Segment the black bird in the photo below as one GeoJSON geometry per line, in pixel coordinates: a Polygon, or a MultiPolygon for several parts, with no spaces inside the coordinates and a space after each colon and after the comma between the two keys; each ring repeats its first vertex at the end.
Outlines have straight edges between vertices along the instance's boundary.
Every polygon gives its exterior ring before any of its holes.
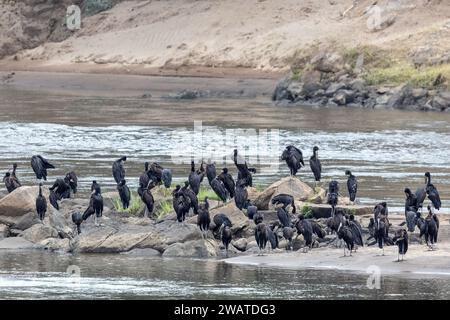
{"type": "Polygon", "coordinates": [[[163,184],[165,188],[170,188],[172,183],[172,173],[170,169],[163,169],[162,172],[162,177],[161,177],[163,184]]]}
{"type": "Polygon", "coordinates": [[[73,171],[69,171],[71,172],[66,173],[65,180],[69,182],[68,183],[74,195],[75,194],[77,193],[78,182],[78,179],[76,173],[73,171]]]}
{"type": "Polygon", "coordinates": [[[313,232],[318,238],[323,239],[325,238],[326,234],[322,227],[318,222],[313,219],[308,219],[308,220],[311,224],[313,232]]]}
{"type": "Polygon", "coordinates": [[[290,217],[288,213],[282,208],[278,208],[277,211],[277,216],[283,228],[286,227],[291,227],[292,225],[290,217]]]}
{"type": "Polygon", "coordinates": [[[83,215],[79,212],[74,212],[71,217],[74,224],[76,225],[77,229],[77,233],[80,234],[81,232],[81,224],[83,220],[83,215]]]}
{"type": "Polygon", "coordinates": [[[267,231],[267,237],[268,241],[270,244],[270,248],[273,250],[279,247],[279,241],[278,236],[276,232],[274,232],[274,226],[272,225],[266,227],[267,231]]]}
{"type": "Polygon", "coordinates": [[[12,173],[8,172],[6,172],[5,177],[4,175],[3,181],[8,192],[9,193],[22,186],[16,175],[17,164],[13,164],[13,169],[12,173]]]}
{"type": "Polygon", "coordinates": [[[257,214],[258,210],[258,208],[256,206],[252,205],[248,205],[247,208],[247,213],[248,219],[253,220],[254,215],[257,214]]]}
{"type": "Polygon", "coordinates": [[[116,184],[118,184],[123,180],[125,179],[125,170],[123,164],[127,159],[126,155],[113,162],[112,169],[112,173],[116,184]]]}
{"type": "Polygon", "coordinates": [[[363,246],[362,230],[361,226],[355,219],[354,215],[350,215],[349,218],[348,222],[347,220],[347,225],[352,233],[354,242],[356,245],[363,246]]]}
{"type": "Polygon", "coordinates": [[[220,214],[216,214],[213,218],[213,220],[215,227],[216,225],[215,230],[220,230],[220,228],[222,225],[227,226],[231,228],[232,227],[232,223],[228,217],[224,214],[222,213],[218,213],[220,214]]]}
{"type": "Polygon", "coordinates": [[[95,188],[100,188],[100,186],[95,179],[94,181],[93,179],[91,186],[91,193],[95,190],[97,189],[95,188]]]}
{"type": "Polygon", "coordinates": [[[263,213],[259,212],[256,212],[253,216],[253,220],[256,225],[257,225],[263,222],[264,218],[264,217],[263,213]]]}
{"type": "Polygon", "coordinates": [[[147,189],[143,190],[142,196],[141,198],[142,200],[146,206],[144,213],[144,217],[151,217],[149,216],[153,213],[154,207],[154,199],[150,188],[145,188],[147,189]]]}
{"type": "Polygon", "coordinates": [[[428,246],[433,250],[434,250],[434,244],[437,243],[438,232],[439,228],[439,221],[437,217],[432,211],[432,209],[430,205],[429,204],[427,208],[428,210],[428,215],[425,219],[426,227],[425,239],[428,246]],[[431,245],[429,245],[429,240],[431,243],[431,245]]]}
{"type": "Polygon", "coordinates": [[[254,168],[249,168],[246,161],[241,157],[238,154],[238,152],[236,148],[233,152],[233,161],[235,165],[238,170],[238,180],[242,180],[243,181],[245,186],[249,186],[252,187],[252,176],[251,172],[256,173],[256,169],[254,168]]]}
{"type": "Polygon", "coordinates": [[[47,202],[45,197],[42,193],[42,183],[40,183],[39,186],[39,193],[36,199],[36,210],[40,220],[43,221],[45,217],[45,214],[47,210],[47,202]]]}
{"type": "Polygon", "coordinates": [[[211,221],[209,211],[209,206],[208,199],[209,198],[205,197],[204,204],[199,207],[197,219],[197,224],[202,232],[205,239],[207,238],[207,235],[211,221]]]}
{"type": "Polygon", "coordinates": [[[144,172],[140,175],[139,180],[139,186],[143,185],[141,186],[145,187],[148,186],[149,182],[150,182],[150,178],[148,173],[149,169],[149,162],[145,162],[144,165],[144,172]]]}
{"type": "Polygon", "coordinates": [[[227,256],[228,256],[228,249],[232,239],[232,234],[231,230],[229,226],[225,224],[222,224],[220,228],[220,234],[221,240],[225,248],[227,256]]]}
{"type": "Polygon", "coordinates": [[[432,203],[434,208],[438,210],[440,210],[441,206],[441,202],[439,192],[431,182],[431,174],[428,172],[426,172],[425,175],[427,181],[426,188],[426,192],[428,196],[428,198],[432,203]]]}
{"type": "Polygon", "coordinates": [[[60,198],[58,198],[58,196],[54,191],[50,190],[49,197],[49,201],[52,206],[57,210],[59,210],[59,207],[58,200],[60,200],[60,198]]]}
{"type": "Polygon", "coordinates": [[[355,199],[356,199],[357,189],[357,181],[356,177],[352,174],[350,170],[346,170],[345,173],[346,176],[348,176],[347,185],[349,196],[351,202],[354,203],[355,199]]]}
{"type": "Polygon", "coordinates": [[[404,256],[406,253],[408,249],[408,234],[406,230],[404,229],[400,229],[396,231],[395,235],[392,240],[398,247],[398,260],[396,261],[400,262],[400,254],[402,257],[401,261],[405,260],[404,259],[404,256]]]}
{"type": "Polygon", "coordinates": [[[281,156],[281,160],[284,160],[288,166],[290,170],[290,174],[291,176],[295,176],[298,171],[299,170],[304,166],[303,155],[301,150],[292,145],[288,145],[283,152],[281,156]]]}
{"type": "Polygon", "coordinates": [[[334,180],[329,183],[329,187],[328,192],[327,202],[332,208],[331,214],[333,217],[335,213],[335,209],[338,203],[339,193],[339,185],[337,181],[334,180]]]}
{"type": "Polygon", "coordinates": [[[103,209],[104,207],[103,198],[101,194],[101,191],[99,187],[96,187],[92,195],[91,196],[91,205],[95,214],[95,225],[99,227],[98,219],[102,217],[103,209]]]}
{"type": "Polygon", "coordinates": [[[178,222],[184,222],[187,215],[189,211],[191,206],[189,198],[185,196],[183,192],[181,192],[181,188],[178,184],[175,189],[172,193],[173,197],[173,207],[176,213],[178,222]]]}
{"type": "Polygon", "coordinates": [[[296,208],[294,198],[293,196],[286,194],[279,194],[275,196],[274,196],[271,201],[272,205],[276,205],[280,204],[284,205],[282,207],[286,212],[288,206],[291,206],[292,210],[292,213],[295,214],[296,212],[296,208]]]}
{"type": "MultiPolygon", "coordinates": [[[[342,224],[340,224],[337,234],[339,239],[343,239],[347,247],[347,248],[350,252],[350,257],[354,248],[354,244],[355,240],[354,239],[354,235],[349,227],[346,226],[342,224]]],[[[346,256],[346,248],[344,245],[344,256],[346,256]]]]}
{"type": "Polygon", "coordinates": [[[194,192],[197,196],[200,190],[200,185],[203,179],[205,173],[201,172],[200,173],[195,170],[195,164],[193,160],[191,163],[191,171],[189,176],[188,179],[190,187],[194,192]]]}
{"type": "Polygon", "coordinates": [[[71,198],[70,197],[70,192],[71,188],[69,184],[69,181],[67,177],[63,177],[65,178],[57,178],[54,183],[49,189],[50,191],[54,191],[54,192],[57,196],[58,200],[71,198]]]}
{"type": "Polygon", "coordinates": [[[216,178],[217,174],[216,173],[216,169],[215,164],[211,163],[207,163],[209,164],[206,164],[206,174],[209,184],[211,185],[213,179],[216,178]]]}
{"type": "Polygon", "coordinates": [[[316,146],[314,146],[313,151],[313,155],[311,156],[309,161],[311,170],[313,172],[315,180],[315,184],[321,180],[321,174],[322,168],[321,163],[318,157],[318,152],[319,148],[316,146]]]}
{"type": "Polygon", "coordinates": [[[294,233],[295,232],[294,228],[290,227],[284,227],[283,230],[283,236],[285,240],[286,238],[287,243],[286,250],[292,250],[292,245],[294,233]]]}
{"type": "Polygon", "coordinates": [[[222,172],[217,178],[221,181],[222,181],[230,196],[230,198],[233,198],[235,194],[235,182],[231,174],[228,173],[228,169],[223,167],[222,172]]]}
{"type": "Polygon", "coordinates": [[[417,212],[413,211],[407,211],[405,214],[406,223],[408,231],[410,232],[414,232],[417,222],[418,217],[417,216],[417,212]]]}
{"type": "Polygon", "coordinates": [[[374,219],[374,237],[379,248],[382,249],[382,255],[384,255],[384,247],[385,243],[390,243],[388,235],[389,225],[387,221],[385,216],[382,216],[377,219],[374,219]]]}
{"type": "Polygon", "coordinates": [[[189,188],[189,183],[190,182],[186,181],[184,187],[181,188],[181,193],[182,191],[184,195],[189,198],[190,202],[190,205],[193,210],[194,215],[197,215],[198,213],[199,204],[197,195],[195,193],[192,189],[189,188]]]}
{"type": "Polygon", "coordinates": [[[131,198],[131,194],[129,188],[126,184],[126,180],[121,180],[119,184],[117,185],[117,189],[121,200],[123,209],[125,210],[129,208],[131,198]]]}
{"type": "Polygon", "coordinates": [[[404,190],[405,196],[406,194],[405,205],[405,214],[409,211],[417,212],[418,210],[417,198],[415,194],[413,194],[409,188],[405,188],[404,190]]]}
{"type": "Polygon", "coordinates": [[[245,182],[241,180],[239,180],[236,185],[234,197],[235,203],[237,208],[241,210],[245,208],[247,204],[248,198],[248,192],[245,186],[245,182]]]}
{"type": "Polygon", "coordinates": [[[373,213],[374,211],[374,217],[376,221],[380,216],[384,216],[387,217],[388,215],[388,207],[386,202],[380,202],[382,203],[378,203],[374,208],[373,213]]]}
{"type": "Polygon", "coordinates": [[[153,162],[150,166],[150,167],[147,173],[150,179],[154,181],[156,186],[162,182],[162,173],[164,168],[158,163],[157,162],[153,162]]]}
{"type": "Polygon", "coordinates": [[[258,223],[255,230],[255,239],[257,243],[259,250],[259,255],[261,255],[262,251],[265,250],[267,244],[268,238],[267,226],[263,223],[258,223]]]}
{"type": "Polygon", "coordinates": [[[305,241],[305,246],[303,251],[306,252],[308,251],[308,248],[311,249],[314,243],[313,238],[313,228],[310,220],[304,218],[304,217],[301,213],[295,226],[297,230],[297,236],[302,235],[305,241]]]}
{"type": "Polygon", "coordinates": [[[422,212],[423,206],[423,204],[427,195],[426,190],[426,185],[425,187],[421,187],[416,190],[415,194],[417,201],[417,205],[418,211],[422,212]]]}
{"type": "Polygon", "coordinates": [[[36,178],[40,180],[42,179],[46,181],[47,179],[47,169],[55,169],[54,165],[50,164],[46,159],[39,155],[33,155],[31,159],[31,166],[36,175],[36,178]]]}
{"type": "Polygon", "coordinates": [[[211,182],[211,187],[217,196],[225,203],[229,196],[228,192],[223,183],[223,182],[216,178],[214,178],[211,182]]]}

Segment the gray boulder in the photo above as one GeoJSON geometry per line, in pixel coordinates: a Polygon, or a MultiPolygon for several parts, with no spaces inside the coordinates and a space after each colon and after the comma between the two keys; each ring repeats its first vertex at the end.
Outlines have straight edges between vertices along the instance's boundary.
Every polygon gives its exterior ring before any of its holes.
{"type": "Polygon", "coordinates": [[[175,243],[169,246],[163,253],[163,257],[180,257],[203,258],[216,257],[218,253],[219,249],[217,243],[214,241],[204,240],[200,240],[189,241],[184,243],[175,243]]]}

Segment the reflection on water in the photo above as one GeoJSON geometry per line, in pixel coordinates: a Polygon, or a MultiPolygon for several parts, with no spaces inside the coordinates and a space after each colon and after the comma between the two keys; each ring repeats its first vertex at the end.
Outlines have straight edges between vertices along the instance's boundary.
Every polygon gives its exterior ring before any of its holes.
{"type": "Polygon", "coordinates": [[[84,255],[74,256],[35,251],[31,252],[14,252],[0,251],[0,297],[6,299],[49,299],[90,299],[94,298],[113,299],[136,299],[140,298],[169,299],[183,298],[190,299],[313,299],[392,299],[447,299],[450,293],[450,278],[445,277],[438,279],[430,278],[418,279],[383,277],[380,290],[371,290],[366,287],[367,276],[363,274],[355,274],[331,271],[275,269],[260,267],[246,267],[226,264],[220,261],[202,260],[148,258],[125,255],[84,255]],[[80,278],[69,277],[65,270],[72,265],[80,266],[80,278]]]}

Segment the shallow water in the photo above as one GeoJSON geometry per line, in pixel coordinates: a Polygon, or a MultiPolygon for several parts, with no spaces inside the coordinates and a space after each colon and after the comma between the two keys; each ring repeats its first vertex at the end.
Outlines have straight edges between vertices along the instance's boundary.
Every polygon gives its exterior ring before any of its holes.
{"type": "Polygon", "coordinates": [[[450,296],[450,277],[411,279],[413,278],[382,276],[380,289],[367,289],[367,275],[338,272],[327,270],[306,270],[272,269],[261,267],[246,267],[227,264],[223,262],[212,260],[169,259],[140,257],[125,255],[84,255],[76,256],[37,251],[8,252],[0,250],[0,298],[7,299],[166,299],[182,298],[187,299],[333,299],[446,299],[450,296]],[[80,269],[79,277],[71,277],[66,270],[80,269]]]}
{"type": "MultiPolygon", "coordinates": [[[[182,182],[188,177],[190,160],[212,159],[218,163],[218,167],[228,166],[234,169],[229,156],[236,146],[260,172],[253,177],[256,184],[266,185],[289,173],[286,165],[277,158],[286,144],[292,143],[303,149],[306,165],[299,173],[301,179],[312,182],[312,176],[307,161],[315,144],[320,147],[319,155],[323,163],[323,180],[338,179],[342,184],[342,194],[346,192],[344,171],[349,168],[359,179],[358,199],[365,205],[386,199],[392,207],[400,208],[404,201],[403,189],[407,186],[414,190],[424,184],[423,172],[430,171],[443,200],[443,211],[448,213],[450,186],[450,114],[384,110],[366,110],[343,108],[282,107],[272,105],[267,89],[255,92],[252,98],[179,100],[163,98],[167,93],[156,94],[150,99],[143,99],[136,93],[120,96],[95,96],[91,91],[89,95],[78,93],[45,92],[2,87],[0,91],[0,146],[1,151],[0,166],[4,172],[15,162],[19,163],[19,177],[25,184],[36,183],[29,164],[30,155],[42,154],[57,166],[57,170],[51,171],[49,181],[74,168],[80,179],[80,191],[85,193],[93,179],[100,181],[105,189],[115,189],[111,173],[111,162],[124,154],[129,157],[126,164],[128,183],[133,188],[137,187],[137,179],[143,168],[143,161],[156,161],[173,170],[175,183],[182,182]],[[202,129],[193,126],[195,121],[202,122],[202,129]]],[[[204,83],[213,88],[215,79],[203,79],[204,83]]],[[[182,87],[183,80],[178,79],[176,85],[182,87]]],[[[185,79],[186,87],[191,80],[185,79]]],[[[203,82],[197,79],[198,86],[203,82]]]]}
{"type": "MultiPolygon", "coordinates": [[[[401,209],[403,202],[403,189],[408,186],[414,189],[424,184],[423,173],[429,170],[443,200],[443,212],[448,212],[450,187],[450,114],[397,111],[274,106],[269,100],[272,83],[253,81],[233,82],[234,92],[241,86],[251,88],[248,94],[238,98],[219,99],[215,98],[183,101],[164,98],[168,93],[195,87],[222,88],[224,84],[215,79],[157,79],[157,85],[148,84],[152,99],[141,99],[147,85],[138,79],[139,89],[110,91],[111,79],[104,83],[90,77],[91,90],[85,90],[83,79],[67,84],[68,79],[60,75],[41,89],[39,81],[24,81],[20,84],[0,87],[0,168],[5,173],[15,161],[19,164],[18,175],[24,185],[36,184],[29,162],[32,154],[42,154],[58,167],[49,173],[49,183],[69,170],[75,170],[79,178],[80,197],[85,197],[93,179],[101,182],[104,192],[115,188],[111,174],[111,162],[123,155],[129,156],[126,165],[128,184],[135,189],[144,161],[156,161],[173,170],[175,184],[187,179],[191,157],[198,161],[211,157],[221,167],[227,165],[236,174],[228,156],[236,146],[259,171],[254,177],[255,184],[267,185],[288,173],[287,166],[277,158],[286,144],[295,144],[303,150],[305,159],[309,158],[313,146],[318,144],[323,165],[323,180],[337,179],[342,183],[341,192],[346,194],[344,170],[350,169],[359,179],[358,197],[360,202],[372,205],[377,201],[387,200],[391,208],[401,209]],[[202,121],[202,130],[193,124],[202,121]]],[[[323,298],[432,299],[448,298],[450,294],[450,277],[422,279],[383,277],[381,290],[366,289],[366,275],[329,271],[276,269],[230,265],[218,261],[148,258],[142,258],[125,255],[59,255],[46,252],[20,252],[0,251],[0,298],[74,299],[79,298],[167,298],[246,298],[319,299],[323,298]],[[69,265],[80,266],[81,278],[75,280],[66,274],[69,265]]],[[[302,180],[313,182],[308,165],[298,173],[302,180]]],[[[132,78],[127,86],[133,87],[132,78]]]]}

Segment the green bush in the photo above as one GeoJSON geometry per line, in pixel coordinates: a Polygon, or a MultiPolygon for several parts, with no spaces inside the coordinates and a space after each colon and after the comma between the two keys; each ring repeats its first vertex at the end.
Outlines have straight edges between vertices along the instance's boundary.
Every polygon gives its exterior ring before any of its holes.
{"type": "Polygon", "coordinates": [[[143,212],[144,208],[144,205],[138,194],[132,191],[131,195],[130,204],[128,209],[123,209],[122,204],[120,197],[115,197],[117,198],[112,199],[114,207],[115,210],[119,213],[127,213],[131,215],[138,215],[143,212]]]}

